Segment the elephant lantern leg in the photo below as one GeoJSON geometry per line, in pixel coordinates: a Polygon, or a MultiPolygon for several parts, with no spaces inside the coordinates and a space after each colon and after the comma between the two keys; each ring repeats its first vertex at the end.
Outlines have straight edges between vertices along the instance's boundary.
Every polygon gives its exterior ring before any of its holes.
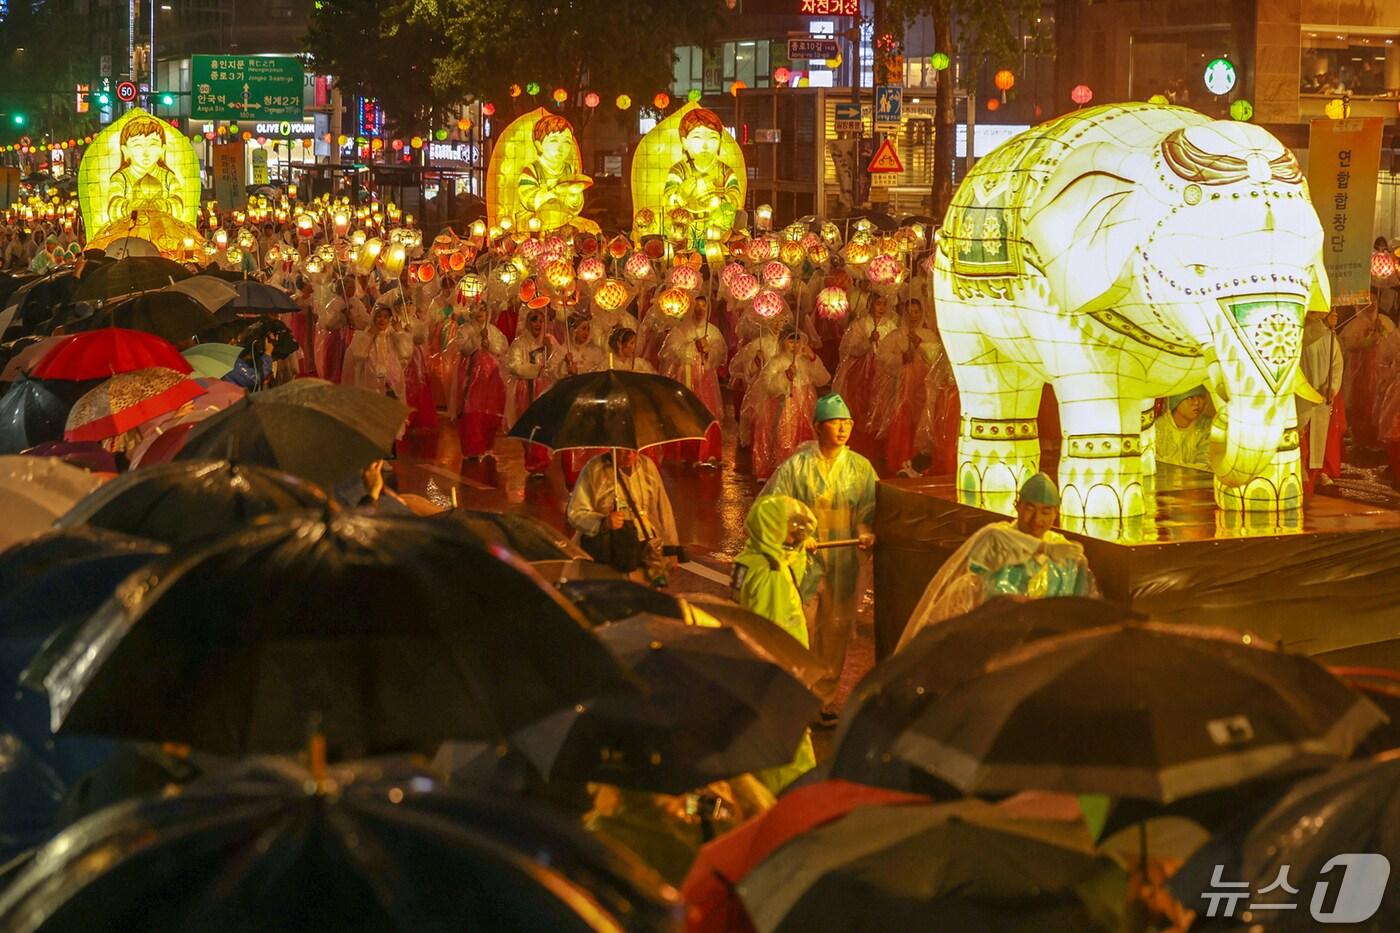
{"type": "Polygon", "coordinates": [[[960,395],[962,414],[959,433],[957,482],[960,502],[1003,513],[1010,513],[1021,485],[1039,470],[1040,448],[1037,419],[1043,384],[1042,380],[1003,359],[996,358],[992,361],[953,365],[960,395]]]}
{"type": "Polygon", "coordinates": [[[1252,478],[1242,487],[1226,486],[1217,480],[1215,484],[1215,501],[1220,510],[1246,523],[1251,516],[1273,516],[1300,510],[1303,503],[1303,485],[1299,430],[1295,424],[1285,428],[1274,457],[1264,472],[1252,478]]]}
{"type": "Polygon", "coordinates": [[[1062,513],[1068,516],[1089,518],[1124,519],[1142,515],[1146,510],[1148,496],[1144,484],[1142,413],[1140,398],[1116,396],[1112,391],[1083,385],[1081,380],[1062,380],[1056,386],[1064,434],[1059,471],[1062,513]]]}

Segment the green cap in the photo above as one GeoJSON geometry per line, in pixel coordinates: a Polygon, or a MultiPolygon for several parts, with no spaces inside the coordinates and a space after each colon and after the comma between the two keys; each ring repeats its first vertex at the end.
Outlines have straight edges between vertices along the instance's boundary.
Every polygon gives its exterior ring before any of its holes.
{"type": "Polygon", "coordinates": [[[1177,406],[1182,402],[1193,397],[1206,395],[1207,391],[1205,385],[1199,385],[1195,387],[1177,395],[1169,397],[1167,408],[1168,412],[1174,411],[1177,406]]]}
{"type": "Polygon", "coordinates": [[[1059,507],[1061,503],[1059,493],[1054,481],[1046,473],[1038,472],[1027,480],[1020,489],[1017,501],[1038,505],[1059,507]]]}
{"type": "Polygon", "coordinates": [[[819,423],[831,420],[844,419],[851,419],[852,415],[849,408],[840,394],[833,393],[824,396],[817,400],[814,412],[814,422],[819,423]]]}

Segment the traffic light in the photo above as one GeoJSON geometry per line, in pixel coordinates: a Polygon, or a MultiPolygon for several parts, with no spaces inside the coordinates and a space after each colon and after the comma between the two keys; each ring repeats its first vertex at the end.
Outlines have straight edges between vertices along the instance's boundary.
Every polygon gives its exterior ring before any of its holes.
{"type": "Polygon", "coordinates": [[[26,116],[22,113],[15,113],[11,115],[11,122],[16,126],[23,126],[27,121],[26,116]]]}
{"type": "Polygon", "coordinates": [[[111,101],[111,95],[104,91],[96,93],[96,100],[99,105],[104,107],[109,105],[111,101]]]}
{"type": "Polygon", "coordinates": [[[174,94],[167,92],[161,94],[159,98],[161,105],[168,107],[173,106],[175,102],[174,94]]]}

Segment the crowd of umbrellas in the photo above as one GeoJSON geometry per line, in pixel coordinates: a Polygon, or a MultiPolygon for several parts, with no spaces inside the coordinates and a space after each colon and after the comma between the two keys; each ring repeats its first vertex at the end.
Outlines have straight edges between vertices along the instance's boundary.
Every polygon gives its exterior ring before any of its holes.
{"type": "MultiPolygon", "coordinates": [[[[390,453],[407,408],[375,393],[307,378],[246,396],[223,389],[216,343],[178,351],[151,324],[175,314],[152,295],[211,291],[186,279],[141,292],[132,316],[15,349],[0,409],[0,795],[0,926],[7,930],[709,930],[718,931],[1316,929],[1308,901],[1336,855],[1369,852],[1400,860],[1400,768],[1397,682],[1376,671],[1335,671],[1235,632],[1156,623],[1099,600],[999,601],[927,629],[867,675],[847,701],[828,757],[774,801],[749,775],[787,764],[822,705],[816,660],[780,628],[723,600],[656,591],[602,570],[563,583],[558,567],[584,558],[557,530],[522,516],[465,510],[448,501],[420,511],[348,504],[339,488],[390,453]],[[1299,907],[1208,915],[1206,894],[1226,882],[1267,890],[1284,865],[1299,907]],[[171,420],[122,473],[98,441],[165,416],[171,420]]],[[[513,433],[554,448],[632,448],[702,435],[708,416],[696,398],[666,378],[610,371],[562,380],[525,413],[513,433]]],[[[1400,886],[1383,886],[1365,930],[1400,929],[1400,886]]]]}

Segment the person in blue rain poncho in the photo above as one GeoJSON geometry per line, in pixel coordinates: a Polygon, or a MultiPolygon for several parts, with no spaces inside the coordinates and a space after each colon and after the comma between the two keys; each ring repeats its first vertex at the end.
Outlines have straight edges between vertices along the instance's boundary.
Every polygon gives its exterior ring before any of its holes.
{"type": "Polygon", "coordinates": [[[1097,587],[1081,546],[1052,530],[1059,517],[1060,498],[1053,480],[1044,473],[1036,473],[1021,487],[1015,504],[1016,520],[992,523],[978,530],[947,560],[931,580],[909,620],[897,649],[902,648],[927,626],[971,610],[989,600],[1002,597],[1029,599],[1068,596],[1096,596],[1097,587]]]}
{"type": "Polygon", "coordinates": [[[817,440],[804,443],[775,470],[761,494],[790,496],[808,506],[816,516],[818,543],[850,539],[858,544],[819,549],[801,585],[813,650],[826,672],[818,688],[833,688],[840,677],[859,608],[867,563],[866,554],[875,543],[871,528],[875,507],[876,473],[867,459],[846,447],[853,425],[852,414],[840,395],[830,394],[818,400],[814,412],[817,440]]]}

